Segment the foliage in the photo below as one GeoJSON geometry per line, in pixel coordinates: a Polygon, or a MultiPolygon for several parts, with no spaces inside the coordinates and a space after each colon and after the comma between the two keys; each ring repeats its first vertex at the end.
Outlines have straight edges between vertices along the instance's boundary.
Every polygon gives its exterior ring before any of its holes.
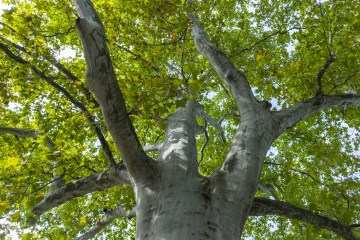
{"type": "MultiPolygon", "coordinates": [[[[318,85],[316,75],[334,51],[338,59],[327,70],[322,79],[322,92],[334,94],[349,91],[358,92],[357,86],[360,82],[359,42],[360,36],[360,5],[358,0],[329,1],[263,0],[254,2],[227,0],[198,1],[193,10],[183,0],[132,0],[94,0],[94,5],[105,27],[108,45],[119,84],[126,101],[128,111],[142,145],[162,140],[165,126],[153,119],[166,116],[185,104],[187,98],[195,98],[204,106],[208,114],[218,121],[226,113],[239,114],[234,102],[209,64],[197,51],[191,38],[189,12],[196,11],[203,26],[212,42],[219,47],[247,77],[258,99],[271,101],[275,112],[317,95],[318,85]],[[194,93],[181,92],[181,85],[194,93]],[[171,71],[169,65],[178,69],[178,73],[171,71]],[[176,98],[185,93],[183,100],[176,98]]],[[[120,201],[128,210],[135,204],[133,190],[128,186],[113,188],[74,199],[39,217],[34,216],[29,210],[48,193],[53,172],[62,175],[67,182],[107,169],[107,160],[92,127],[87,121],[88,115],[82,113],[61,93],[29,69],[34,66],[62,86],[76,99],[86,106],[90,115],[94,117],[108,142],[116,160],[120,161],[121,157],[106,128],[100,108],[85,86],[86,68],[79,37],[74,27],[77,17],[72,1],[23,0],[2,0],[12,7],[2,14],[0,22],[0,43],[7,45],[13,53],[27,61],[25,65],[14,61],[5,52],[0,52],[0,126],[38,131],[39,138],[19,138],[4,133],[0,137],[1,152],[0,157],[0,212],[7,222],[1,225],[2,230],[15,229],[24,239],[41,238],[54,239],[73,238],[87,230],[102,218],[102,208],[115,208],[120,201]],[[71,78],[54,66],[54,58],[77,77],[71,78]],[[57,147],[50,149],[46,146],[46,136],[52,139],[57,147]],[[62,57],[61,53],[69,49],[74,51],[73,57],[62,57]],[[54,166],[53,161],[59,152],[62,163],[54,166]]],[[[275,141],[265,163],[260,181],[275,186],[279,199],[339,221],[343,224],[353,224],[360,218],[359,167],[359,108],[342,107],[323,111],[308,118],[287,131],[275,141]]],[[[329,239],[334,233],[299,222],[277,217],[255,217],[248,220],[245,235],[261,239],[329,239]]],[[[201,174],[208,175],[221,165],[240,119],[230,115],[223,124],[228,143],[222,143],[216,129],[208,126],[209,140],[199,170],[201,174]]],[[[135,221],[121,218],[100,233],[110,239],[123,239],[134,234],[135,221]]],[[[206,137],[200,134],[197,142],[199,157],[206,137]]],[[[270,197],[268,193],[258,191],[257,196],[270,197]]],[[[360,238],[359,229],[353,231],[360,238]]]]}

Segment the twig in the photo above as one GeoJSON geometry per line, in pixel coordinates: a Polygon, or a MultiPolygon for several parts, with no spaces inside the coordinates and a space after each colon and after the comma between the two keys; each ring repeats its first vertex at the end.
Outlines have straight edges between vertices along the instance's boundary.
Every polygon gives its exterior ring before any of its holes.
{"type": "MultiPolygon", "coordinates": [[[[243,52],[251,50],[257,45],[265,41],[273,36],[277,34],[279,34],[281,35],[286,33],[292,30],[296,30],[305,29],[303,28],[294,27],[287,30],[283,31],[281,31],[279,30],[269,35],[255,43],[249,47],[247,48],[245,48],[238,53],[229,57],[230,58],[236,57],[242,54],[243,52]]],[[[314,27],[316,26],[311,26],[314,27]]]]}
{"type": "Polygon", "coordinates": [[[75,27],[74,26],[70,27],[65,33],[56,33],[52,35],[45,36],[43,35],[39,35],[45,38],[58,36],[59,35],[68,35],[69,34],[71,30],[75,29],[75,27]]]}
{"type": "Polygon", "coordinates": [[[207,130],[206,131],[207,126],[207,122],[208,121],[204,120],[205,123],[203,129],[204,127],[204,132],[206,140],[205,141],[204,145],[202,146],[201,153],[201,157],[199,162],[198,165],[200,165],[203,159],[204,153],[205,148],[209,140],[209,138],[207,130]]]}
{"type": "MultiPolygon", "coordinates": [[[[352,77],[356,76],[356,74],[360,73],[360,70],[357,71],[353,74],[346,78],[344,82],[340,84],[336,85],[327,93],[328,95],[336,88],[342,85],[345,85],[352,77]]],[[[341,79],[340,77],[339,79],[341,79]]]]}
{"type": "Polygon", "coordinates": [[[226,117],[230,116],[239,117],[240,119],[241,116],[234,113],[227,113],[229,114],[224,114],[221,118],[218,123],[221,125],[223,121],[224,121],[226,117]]]}
{"type": "MultiPolygon", "coordinates": [[[[330,190],[335,193],[337,193],[337,191],[336,191],[329,186],[330,185],[325,184],[322,182],[316,179],[312,176],[309,173],[294,169],[289,167],[285,164],[281,164],[268,162],[264,162],[264,164],[280,166],[284,166],[293,171],[306,175],[311,178],[311,179],[319,184],[323,185],[324,186],[330,190]]],[[[344,194],[340,192],[341,195],[346,199],[348,199],[348,197],[344,195],[344,194]]]]}

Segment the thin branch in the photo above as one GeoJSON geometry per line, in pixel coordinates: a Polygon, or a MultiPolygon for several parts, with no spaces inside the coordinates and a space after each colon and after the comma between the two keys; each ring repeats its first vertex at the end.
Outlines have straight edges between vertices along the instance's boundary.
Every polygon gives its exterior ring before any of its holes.
{"type": "Polygon", "coordinates": [[[229,57],[231,58],[236,57],[242,54],[243,52],[251,50],[257,45],[267,40],[273,36],[279,34],[281,35],[286,33],[290,31],[291,30],[298,29],[296,28],[291,28],[291,29],[283,31],[281,31],[279,30],[273,33],[258,41],[249,47],[243,49],[239,52],[229,57]]]}
{"type": "MultiPolygon", "coordinates": [[[[334,86],[328,93],[329,94],[336,88],[340,86],[345,85],[350,79],[351,81],[351,78],[355,76],[359,73],[360,73],[360,70],[357,71],[353,74],[347,77],[344,82],[334,86]]],[[[338,78],[335,80],[339,80],[343,78],[340,78],[342,77],[338,78]]]]}
{"type": "Polygon", "coordinates": [[[128,115],[132,115],[136,114],[137,110],[136,110],[138,106],[148,95],[151,91],[152,89],[152,85],[150,88],[139,101],[138,100],[130,111],[129,113],[128,111],[128,115]]]}
{"type": "Polygon", "coordinates": [[[75,30],[75,27],[73,26],[69,28],[66,32],[62,33],[56,33],[52,35],[39,35],[45,38],[54,37],[60,35],[67,35],[69,34],[71,30],[75,30]]]}
{"type": "Polygon", "coordinates": [[[184,39],[181,53],[180,68],[181,66],[180,71],[180,73],[183,77],[184,75],[183,65],[184,55],[185,44],[186,42],[185,43],[186,38],[187,28],[185,28],[184,37],[184,39]]]}
{"type": "Polygon", "coordinates": [[[269,192],[271,196],[272,196],[277,200],[279,200],[278,195],[277,197],[276,191],[273,185],[271,184],[264,184],[260,182],[258,184],[258,190],[259,190],[264,193],[269,192]]]}
{"type": "MultiPolygon", "coordinates": [[[[17,136],[24,137],[34,137],[36,138],[43,134],[39,134],[34,130],[23,130],[15,128],[4,127],[0,127],[0,134],[14,134],[18,141],[20,141],[17,136]]],[[[53,173],[53,177],[52,181],[51,181],[44,186],[36,190],[37,191],[46,186],[49,184],[54,184],[55,188],[56,188],[60,187],[63,183],[64,182],[62,178],[64,175],[59,176],[55,173],[53,173]]],[[[48,136],[46,136],[47,146],[50,150],[53,150],[56,145],[55,144],[48,136]]],[[[57,161],[53,161],[53,167],[57,167],[59,164],[55,162],[57,161]]],[[[25,194],[27,190],[27,188],[26,188],[23,194],[25,194]]],[[[56,158],[60,157],[57,153],[56,158]]],[[[58,163],[61,165],[62,163],[63,162],[58,163]]]]}
{"type": "Polygon", "coordinates": [[[97,171],[91,168],[84,165],[83,166],[83,167],[95,173],[99,173],[97,171]]]}
{"type": "MultiPolygon", "coordinates": [[[[272,165],[283,166],[284,166],[289,169],[295,172],[300,173],[307,176],[317,183],[327,188],[331,191],[335,193],[339,193],[337,191],[333,189],[328,185],[318,180],[311,175],[309,173],[292,168],[289,167],[285,164],[281,164],[268,162],[264,162],[264,164],[272,165]]],[[[344,194],[340,192],[341,196],[348,200],[348,197],[344,194]]]]}
{"type": "Polygon", "coordinates": [[[116,166],[116,163],[109,146],[106,140],[101,131],[90,114],[85,106],[74,98],[67,90],[58,84],[51,78],[47,76],[42,72],[34,66],[27,61],[17,56],[8,49],[4,44],[0,43],[0,47],[9,57],[22,64],[29,66],[29,68],[33,70],[33,72],[41,78],[46,82],[58,90],[65,95],[68,100],[69,100],[78,108],[84,113],[90,125],[94,127],[94,131],[96,134],[99,140],[107,158],[110,166],[112,167],[116,166]]]}
{"type": "Polygon", "coordinates": [[[184,75],[182,74],[180,70],[179,70],[175,67],[172,65],[168,63],[166,64],[167,68],[171,71],[170,72],[177,75],[179,79],[186,79],[184,75]]]}
{"type": "Polygon", "coordinates": [[[153,119],[160,122],[166,122],[166,119],[165,119],[158,117],[152,115],[152,114],[148,117],[151,119],[153,119]]]}
{"type": "Polygon", "coordinates": [[[336,58],[335,52],[333,46],[333,33],[331,27],[332,21],[334,20],[330,20],[329,33],[329,41],[328,45],[330,56],[336,58]]]}
{"type": "Polygon", "coordinates": [[[204,121],[205,123],[203,128],[204,128],[205,139],[206,139],[203,146],[202,145],[201,152],[201,157],[199,162],[198,165],[200,165],[203,159],[204,153],[204,151],[208,142],[209,142],[209,138],[208,133],[206,129],[207,125],[207,121],[205,119],[204,121]]]}
{"type": "Polygon", "coordinates": [[[159,135],[158,135],[157,139],[156,137],[155,143],[159,140],[162,135],[164,135],[165,132],[163,132],[159,135]]]}
{"type": "Polygon", "coordinates": [[[356,43],[358,44],[355,44],[347,49],[343,50],[344,51],[338,52],[336,54],[337,56],[341,55],[341,54],[350,50],[353,48],[354,48],[360,45],[360,43],[356,43]]]}
{"type": "MultiPolygon", "coordinates": [[[[116,46],[125,51],[129,53],[137,58],[138,58],[142,61],[148,64],[150,63],[142,57],[141,56],[140,54],[137,54],[126,48],[118,44],[116,44],[116,46]]],[[[160,70],[153,62],[153,66],[152,69],[156,71],[158,74],[160,71],[160,70]]]]}
{"type": "Polygon", "coordinates": [[[233,101],[232,98],[227,90],[223,84],[224,83],[220,83],[220,85],[225,92],[228,97],[229,97],[231,101],[233,101]]]}
{"type": "Polygon", "coordinates": [[[151,44],[145,41],[143,42],[136,41],[132,39],[131,39],[119,34],[118,36],[132,42],[132,43],[137,45],[152,46],[161,46],[172,45],[176,44],[182,40],[182,38],[179,38],[174,41],[172,40],[168,42],[166,42],[155,44],[151,44]]]}
{"type": "Polygon", "coordinates": [[[1,25],[8,28],[9,29],[13,32],[19,35],[24,39],[28,41],[30,39],[27,38],[23,35],[19,33],[14,29],[12,28],[8,25],[2,22],[0,22],[0,26],[1,25]]]}
{"type": "Polygon", "coordinates": [[[209,123],[214,127],[220,132],[221,138],[223,143],[226,143],[226,139],[224,131],[220,124],[217,122],[209,115],[205,112],[203,106],[202,106],[199,104],[198,112],[198,116],[209,123]]]}
{"type": "Polygon", "coordinates": [[[126,217],[130,219],[136,216],[135,209],[135,207],[130,211],[125,212],[125,209],[120,206],[114,209],[104,209],[105,215],[105,217],[96,223],[97,224],[88,231],[77,239],[78,240],[85,240],[89,239],[93,237],[114,220],[117,218],[122,217],[126,217]]]}
{"type": "MultiPolygon", "coordinates": [[[[93,98],[90,99],[92,100],[89,100],[89,98],[91,94],[89,90],[87,88],[84,83],[69,70],[52,56],[50,55],[39,55],[42,57],[64,74],[65,74],[67,78],[71,80],[80,82],[83,90],[83,93],[86,97],[89,101],[93,102],[95,105],[95,107],[99,106],[98,102],[93,98]]],[[[11,41],[4,38],[0,37],[0,39],[6,42],[7,42],[13,47],[27,54],[27,55],[31,56],[32,52],[30,52],[25,48],[19,45],[14,43],[11,41]]]]}
{"type": "Polygon", "coordinates": [[[229,114],[224,114],[221,118],[218,123],[221,125],[223,121],[224,121],[226,117],[232,116],[240,118],[241,116],[237,114],[233,113],[227,113],[229,114]]]}
{"type": "MultiPolygon", "coordinates": [[[[64,173],[64,174],[61,175],[57,177],[52,179],[52,180],[41,186],[29,193],[28,194],[30,195],[37,192],[42,189],[55,182],[59,180],[63,180],[61,179],[66,175],[68,175],[64,173]]],[[[26,191],[24,191],[23,195],[25,195],[26,191]]]]}
{"type": "MultiPolygon", "coordinates": [[[[292,30],[297,30],[306,29],[304,28],[294,27],[283,31],[279,30],[269,35],[258,41],[249,47],[245,48],[239,52],[234,55],[230,56],[230,58],[236,57],[242,54],[243,52],[251,50],[257,45],[267,40],[275,35],[279,34],[281,35],[287,33],[292,30]]],[[[311,27],[315,27],[317,26],[313,26],[311,27]]]]}

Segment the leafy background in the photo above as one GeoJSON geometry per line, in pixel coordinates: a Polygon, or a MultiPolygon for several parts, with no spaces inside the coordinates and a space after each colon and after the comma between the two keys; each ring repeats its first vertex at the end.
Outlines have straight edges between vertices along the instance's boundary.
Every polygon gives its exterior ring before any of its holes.
{"type": "MultiPolygon", "coordinates": [[[[234,102],[209,64],[197,51],[191,39],[189,19],[186,14],[196,10],[202,24],[212,42],[231,58],[233,64],[245,73],[258,99],[272,101],[274,112],[316,95],[318,86],[315,77],[332,50],[336,53],[337,61],[331,65],[321,80],[324,93],[358,92],[360,63],[359,56],[360,1],[250,1],[218,0],[198,1],[192,10],[185,1],[175,0],[132,1],[124,0],[111,1],[95,0],[94,5],[105,26],[109,49],[117,78],[127,104],[127,108],[140,140],[144,144],[163,141],[165,126],[152,118],[166,116],[185,104],[187,98],[194,98],[202,104],[209,115],[218,121],[225,113],[239,114],[234,102]],[[328,41],[330,29],[333,35],[332,45],[328,41]],[[170,70],[168,64],[176,68],[180,74],[170,70]],[[186,96],[179,100],[178,95],[186,96]]],[[[87,230],[103,217],[102,208],[115,208],[120,203],[130,210],[135,203],[133,190],[129,187],[117,187],[74,199],[39,217],[30,214],[30,209],[47,194],[53,173],[64,174],[64,180],[68,182],[107,169],[107,160],[84,114],[79,111],[60,93],[30,71],[29,66],[16,63],[0,52],[0,125],[30,130],[35,129],[51,138],[57,147],[50,150],[46,145],[46,136],[35,139],[1,135],[0,174],[0,212],[6,220],[1,226],[3,239],[13,229],[24,239],[62,239],[74,238],[87,230]],[[59,152],[63,163],[53,168],[52,162],[59,152]]],[[[281,135],[274,143],[264,165],[260,181],[273,186],[279,199],[347,224],[354,224],[359,218],[359,129],[358,108],[343,107],[324,111],[308,118],[281,135]]],[[[2,14],[0,22],[0,41],[10,46],[10,41],[26,48],[26,52],[13,48],[11,50],[51,77],[85,105],[97,121],[117,160],[122,160],[106,128],[100,109],[85,87],[86,68],[82,53],[80,40],[74,27],[77,16],[71,0],[2,1],[13,6],[2,14]],[[47,60],[53,56],[78,78],[70,80],[47,60]],[[71,49],[73,54],[64,58],[60,53],[71,49]]],[[[259,239],[331,239],[336,237],[333,233],[310,225],[280,217],[249,217],[244,236],[259,239]]],[[[209,175],[222,163],[241,118],[230,115],[223,124],[228,143],[223,144],[217,130],[208,125],[209,140],[199,170],[202,175],[209,175]]],[[[136,221],[119,218],[100,233],[97,238],[133,239],[136,221]]],[[[199,158],[205,139],[204,133],[197,136],[199,158]]],[[[256,196],[274,198],[274,194],[258,191],[256,196]]],[[[355,229],[358,238],[360,231],[355,229]]]]}

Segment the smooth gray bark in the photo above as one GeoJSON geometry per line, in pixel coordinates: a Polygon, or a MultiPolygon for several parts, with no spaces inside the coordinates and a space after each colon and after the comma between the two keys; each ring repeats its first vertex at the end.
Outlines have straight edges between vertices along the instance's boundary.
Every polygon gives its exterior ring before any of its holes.
{"type": "Polygon", "coordinates": [[[116,186],[127,185],[131,185],[131,180],[126,169],[124,165],[120,165],[113,169],[107,170],[103,172],[94,174],[87,177],[82,178],[69,183],[49,193],[42,201],[32,208],[32,212],[37,215],[40,215],[47,211],[64,203],[74,198],[79,197],[92,192],[96,191],[100,191],[116,186]]]}
{"type": "MultiPolygon", "coordinates": [[[[193,40],[199,52],[207,59],[217,72],[218,76],[222,79],[229,89],[236,103],[241,116],[241,123],[235,135],[223,166],[215,175],[210,177],[214,182],[216,191],[214,196],[218,202],[214,207],[213,211],[216,211],[223,218],[216,225],[223,224],[221,239],[239,239],[249,211],[256,189],[265,156],[272,142],[276,137],[276,133],[273,128],[274,122],[270,110],[271,103],[257,101],[254,96],[245,75],[234,66],[226,55],[217,47],[208,38],[196,15],[191,15],[193,40]],[[237,209],[233,212],[231,209],[237,209]]],[[[191,6],[193,1],[188,1],[191,6]]]]}
{"type": "Polygon", "coordinates": [[[319,215],[309,211],[285,202],[260,198],[255,198],[250,211],[250,216],[255,216],[276,215],[298,220],[308,223],[312,224],[312,225],[332,231],[338,234],[347,240],[358,240],[358,238],[353,234],[350,226],[343,225],[338,222],[331,219],[327,217],[319,215]]]}
{"type": "MultiPolygon", "coordinates": [[[[235,135],[223,165],[207,178],[198,173],[198,156],[195,136],[203,129],[197,124],[196,117],[200,116],[220,130],[221,137],[226,140],[220,124],[204,112],[202,106],[194,100],[189,100],[184,108],[179,108],[165,120],[167,126],[164,142],[142,147],[126,111],[125,102],[115,75],[107,47],[104,28],[90,0],[74,0],[78,15],[76,25],[82,44],[87,67],[86,84],[95,96],[101,108],[108,129],[127,167],[115,163],[109,150],[108,158],[110,169],[69,183],[50,193],[31,210],[38,215],[72,199],[96,191],[100,191],[110,187],[128,184],[133,186],[137,203],[136,212],[136,240],[179,239],[197,240],[202,239],[226,240],[240,239],[246,219],[250,215],[279,215],[304,221],[335,232],[349,240],[358,239],[351,233],[351,228],[345,227],[335,221],[289,204],[270,200],[254,198],[266,154],[273,141],[287,129],[310,115],[327,108],[345,106],[359,106],[360,98],[357,94],[325,95],[321,92],[315,97],[278,112],[270,111],[271,104],[265,101],[258,101],[253,94],[246,76],[233,65],[228,57],[210,41],[196,15],[191,15],[192,25],[191,29],[193,40],[199,53],[206,58],[229,89],[241,115],[241,122],[235,135]],[[156,150],[160,152],[156,160],[150,158],[145,152],[156,150]]],[[[116,217],[133,215],[119,207],[110,212],[87,233],[82,238],[92,237],[116,217]]],[[[82,105],[62,87],[34,67],[28,66],[35,74],[60,91],[76,106],[85,111],[82,105]]],[[[21,64],[29,63],[15,54],[4,44],[0,43],[0,48],[11,58],[21,64]]],[[[0,131],[31,137],[37,136],[33,132],[0,127],[0,131]]],[[[321,78],[328,67],[324,67],[322,72],[316,76],[321,89],[321,78]]],[[[56,67],[70,78],[74,78],[55,62],[56,67]]]]}
{"type": "Polygon", "coordinates": [[[163,143],[152,143],[154,144],[150,144],[143,147],[144,150],[147,154],[147,152],[156,151],[160,151],[163,146],[163,143]]]}
{"type": "MultiPolygon", "coordinates": [[[[295,219],[322,228],[332,231],[340,235],[346,240],[358,240],[358,238],[353,234],[351,230],[353,226],[345,226],[327,217],[319,215],[291,204],[285,202],[255,197],[250,210],[249,216],[259,216],[274,215],[286,217],[291,219],[295,219]]],[[[127,212],[120,206],[120,207],[106,211],[104,218],[96,223],[96,225],[80,237],[78,240],[83,240],[88,239],[94,236],[115,219],[119,217],[127,217],[129,218],[136,217],[136,214],[134,210],[127,212]]]]}
{"type": "Polygon", "coordinates": [[[125,103],[118,83],[114,72],[110,56],[107,48],[104,28],[90,0],[73,0],[79,16],[76,22],[76,26],[82,43],[87,69],[85,80],[86,84],[95,96],[100,105],[108,129],[132,177],[136,180],[153,174],[155,170],[156,165],[152,159],[147,156],[144,152],[127,113],[125,103]]]}
{"type": "Polygon", "coordinates": [[[5,127],[0,127],[0,134],[6,134],[4,133],[15,135],[21,137],[38,137],[38,135],[35,130],[24,130],[15,128],[5,127]]]}
{"type": "Polygon", "coordinates": [[[320,95],[298,103],[295,105],[286,109],[277,112],[273,112],[274,116],[279,117],[279,122],[281,126],[279,130],[280,130],[280,134],[293,126],[302,120],[322,110],[329,108],[335,108],[345,106],[360,106],[360,94],[341,94],[339,95],[320,95]]]}
{"type": "MultiPolygon", "coordinates": [[[[209,177],[202,177],[198,172],[197,150],[195,136],[199,129],[196,119],[199,109],[198,102],[188,100],[186,108],[180,108],[166,119],[167,127],[163,144],[151,149],[161,150],[155,162],[145,156],[131,124],[126,114],[124,101],[114,75],[109,54],[107,50],[103,27],[90,1],[74,0],[80,17],[76,25],[82,41],[87,67],[86,83],[94,93],[102,109],[109,130],[128,167],[130,175],[134,178],[134,187],[137,204],[136,212],[137,216],[136,239],[240,239],[244,225],[253,201],[265,156],[271,144],[285,129],[287,115],[275,114],[270,111],[271,104],[255,99],[245,75],[236,68],[222,51],[211,43],[196,16],[191,14],[193,40],[199,52],[207,59],[230,90],[241,115],[241,123],[235,135],[223,166],[209,177]]],[[[215,126],[221,128],[220,123],[215,126]]]]}

